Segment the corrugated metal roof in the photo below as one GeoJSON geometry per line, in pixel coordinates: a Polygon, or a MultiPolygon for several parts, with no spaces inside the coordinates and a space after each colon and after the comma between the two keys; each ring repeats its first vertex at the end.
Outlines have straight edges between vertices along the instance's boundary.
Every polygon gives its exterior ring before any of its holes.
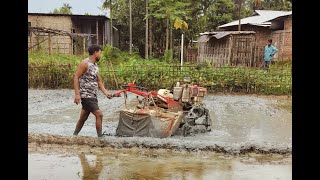
{"type": "Polygon", "coordinates": [[[232,35],[237,34],[253,34],[256,32],[252,31],[219,31],[213,36],[216,37],[218,39],[222,38],[230,34],[234,34],[232,35]]]}
{"type": "Polygon", "coordinates": [[[215,35],[219,33],[222,34],[220,33],[224,34],[228,33],[229,34],[253,34],[256,32],[252,31],[215,31],[211,32],[208,32],[200,33],[200,35],[215,35]]]}
{"type": "MultiPolygon", "coordinates": [[[[258,26],[262,26],[266,27],[270,26],[272,22],[268,22],[279,17],[285,16],[292,15],[292,11],[281,11],[263,10],[255,10],[256,15],[249,17],[241,19],[241,24],[249,24],[258,26]],[[268,24],[270,23],[270,25],[268,24]]],[[[219,28],[227,27],[231,26],[235,26],[239,24],[239,20],[237,20],[220,26],[217,27],[219,28]]]]}
{"type": "Polygon", "coordinates": [[[268,22],[259,24],[255,23],[249,23],[247,24],[257,26],[266,27],[270,27],[271,26],[271,22],[268,22]]]}
{"type": "Polygon", "coordinates": [[[202,35],[198,38],[197,42],[208,42],[209,40],[212,36],[213,35],[202,35]]]}
{"type": "Polygon", "coordinates": [[[212,35],[216,38],[219,39],[228,35],[232,33],[231,32],[225,31],[221,32],[216,33],[218,34],[212,35]]]}
{"type": "Polygon", "coordinates": [[[110,19],[104,15],[88,15],[72,14],[61,14],[45,13],[28,13],[28,15],[41,16],[63,16],[78,17],[82,17],[95,18],[99,18],[110,19]]]}
{"type": "Polygon", "coordinates": [[[211,37],[215,37],[216,39],[220,39],[231,34],[253,34],[256,32],[252,31],[217,31],[215,32],[208,32],[200,33],[200,35],[201,35],[197,41],[200,42],[207,42],[209,41],[211,37]]]}

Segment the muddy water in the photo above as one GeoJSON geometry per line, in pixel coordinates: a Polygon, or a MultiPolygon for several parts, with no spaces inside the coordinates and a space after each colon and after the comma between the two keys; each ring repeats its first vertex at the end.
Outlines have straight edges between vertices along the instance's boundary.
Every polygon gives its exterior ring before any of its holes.
{"type": "MultiPolygon", "coordinates": [[[[98,94],[100,108],[104,114],[103,128],[109,135],[101,139],[96,138],[94,117],[90,115],[78,137],[72,137],[73,130],[79,116],[81,106],[73,104],[73,90],[29,90],[28,103],[28,153],[28,179],[38,180],[47,179],[66,179],[70,180],[77,179],[149,179],[197,179],[202,180],[211,179],[232,180],[279,179],[283,180],[292,179],[291,140],[292,127],[291,97],[253,96],[211,95],[206,98],[206,103],[213,121],[213,130],[208,133],[184,138],[177,136],[162,139],[156,138],[137,137],[121,138],[113,136],[117,125],[119,110],[124,107],[124,98],[118,98],[108,99],[98,94]]],[[[135,95],[129,95],[128,106],[136,100],[135,95]]]]}
{"type": "Polygon", "coordinates": [[[243,179],[247,180],[264,179],[277,179],[286,180],[292,179],[291,156],[269,155],[248,154],[239,156],[232,156],[211,152],[178,152],[171,150],[154,149],[150,150],[134,148],[128,149],[100,148],[89,148],[81,146],[42,145],[40,148],[37,144],[30,143],[29,148],[28,163],[29,167],[28,172],[29,179],[48,179],[66,179],[70,180],[77,179],[90,179],[94,180],[103,179],[175,179],[192,179],[205,180],[210,179],[233,180],[243,179]]]}
{"type": "MultiPolygon", "coordinates": [[[[236,95],[211,95],[207,97],[205,101],[210,111],[210,114],[213,120],[213,130],[206,134],[200,134],[189,137],[174,136],[166,139],[140,138],[119,138],[114,136],[117,125],[119,110],[124,107],[124,97],[114,98],[110,100],[99,94],[98,96],[100,109],[104,112],[103,130],[110,135],[105,137],[106,141],[126,144],[131,143],[131,147],[138,146],[155,147],[164,144],[173,147],[185,148],[216,149],[222,148],[227,152],[235,152],[246,151],[246,149],[252,149],[258,152],[283,153],[291,153],[292,116],[291,109],[291,97],[285,97],[236,95]]],[[[71,136],[80,113],[81,106],[73,104],[73,90],[29,90],[29,98],[28,107],[29,113],[28,124],[29,133],[41,134],[46,133],[56,135],[71,136]]],[[[96,137],[94,116],[90,115],[79,135],[84,136],[96,137]]],[[[129,104],[136,100],[136,96],[130,93],[128,103],[129,104]]]]}
{"type": "Polygon", "coordinates": [[[290,98],[282,97],[275,98],[277,97],[239,96],[224,95],[216,96],[210,96],[206,98],[206,104],[210,111],[211,116],[213,120],[213,131],[205,135],[199,135],[195,137],[191,137],[186,139],[195,139],[199,137],[208,140],[234,143],[235,142],[248,142],[260,144],[267,143],[280,144],[278,143],[290,144],[292,135],[292,114],[290,110],[283,108],[278,105],[291,106],[290,98]]]}

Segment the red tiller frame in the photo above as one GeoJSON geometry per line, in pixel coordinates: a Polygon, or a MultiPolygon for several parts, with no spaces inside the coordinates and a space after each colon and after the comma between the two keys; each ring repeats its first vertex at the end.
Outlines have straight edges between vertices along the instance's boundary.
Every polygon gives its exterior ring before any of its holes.
{"type": "Polygon", "coordinates": [[[164,98],[168,106],[168,108],[175,107],[181,106],[180,105],[180,103],[170,98],[162,96],[157,93],[157,91],[153,91],[145,92],[135,89],[139,86],[137,86],[133,83],[129,83],[125,89],[115,92],[116,95],[119,95],[124,92],[130,92],[141,96],[145,98],[151,98],[151,95],[155,97],[161,96],[159,97],[164,98]]]}

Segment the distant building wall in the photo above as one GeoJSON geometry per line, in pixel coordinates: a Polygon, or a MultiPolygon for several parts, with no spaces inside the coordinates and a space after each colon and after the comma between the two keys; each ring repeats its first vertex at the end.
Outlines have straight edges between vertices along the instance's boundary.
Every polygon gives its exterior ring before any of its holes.
{"type": "MultiPolygon", "coordinates": [[[[28,15],[28,21],[32,27],[43,27],[62,30],[69,32],[71,32],[72,26],[72,22],[70,17],[68,16],[44,16],[28,15]]],[[[51,46],[52,52],[63,53],[70,53],[71,43],[71,38],[68,36],[53,36],[49,39],[51,39],[51,46]]],[[[30,47],[40,43],[39,45],[34,48],[35,49],[40,50],[44,50],[44,51],[48,50],[48,40],[44,40],[49,37],[47,36],[41,36],[41,34],[37,35],[31,33],[31,38],[29,35],[28,40],[28,47],[30,47]],[[44,41],[41,43],[39,42],[44,41]]]]}

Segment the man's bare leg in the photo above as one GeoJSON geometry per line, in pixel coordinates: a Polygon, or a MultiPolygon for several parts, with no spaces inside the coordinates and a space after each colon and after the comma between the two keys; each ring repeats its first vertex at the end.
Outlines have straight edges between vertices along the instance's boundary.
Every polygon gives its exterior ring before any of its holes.
{"type": "Polygon", "coordinates": [[[96,119],[96,129],[98,137],[102,137],[102,121],[103,115],[101,110],[96,110],[96,111],[92,113],[95,115],[96,119]]]}
{"type": "Polygon", "coordinates": [[[78,121],[75,129],[73,135],[78,135],[78,134],[81,130],[86,120],[87,120],[90,113],[90,112],[83,109],[81,109],[80,116],[79,120],[78,121]]]}

